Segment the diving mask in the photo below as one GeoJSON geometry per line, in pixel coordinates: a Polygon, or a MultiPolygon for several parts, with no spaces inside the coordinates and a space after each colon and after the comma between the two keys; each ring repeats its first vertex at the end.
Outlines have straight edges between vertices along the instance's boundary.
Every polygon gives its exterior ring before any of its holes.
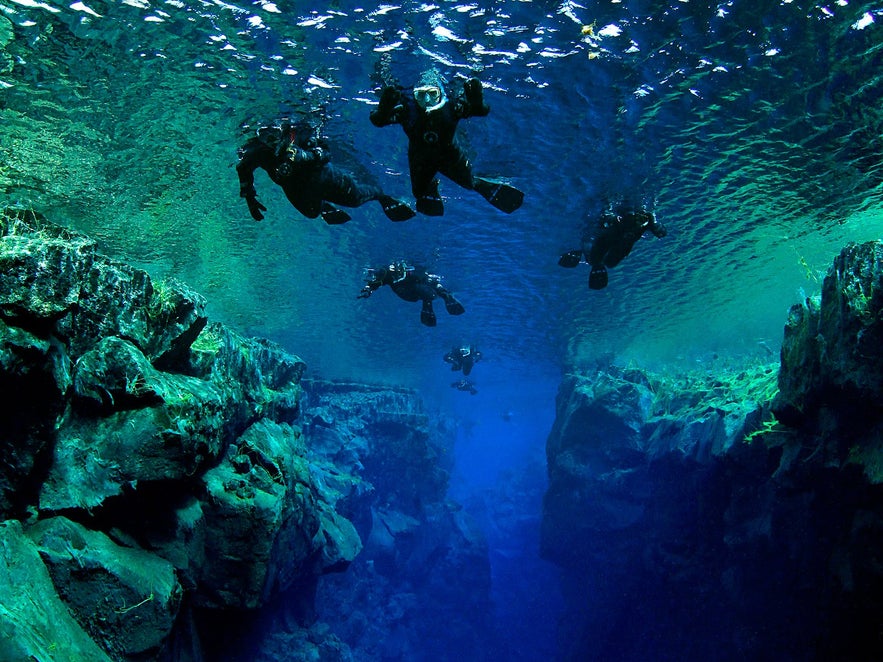
{"type": "Polygon", "coordinates": [[[418,105],[425,110],[429,112],[436,110],[444,106],[447,100],[443,89],[435,85],[427,85],[414,88],[414,97],[418,105]]]}

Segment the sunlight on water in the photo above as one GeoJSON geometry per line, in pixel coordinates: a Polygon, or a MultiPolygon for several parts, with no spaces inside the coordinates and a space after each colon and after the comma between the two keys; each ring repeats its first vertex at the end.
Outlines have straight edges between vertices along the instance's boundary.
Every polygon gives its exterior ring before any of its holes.
{"type": "Polygon", "coordinates": [[[108,252],[161,276],[181,278],[208,297],[212,315],[244,332],[277,339],[324,376],[419,383],[451,343],[474,339],[504,367],[555,374],[561,364],[609,355],[628,360],[695,362],[716,354],[775,355],[788,306],[811,291],[844,243],[880,237],[881,10],[871,4],[799,7],[765,2],[761,13],[747,6],[674,3],[664,12],[647,3],[605,3],[591,8],[575,3],[331,3],[324,9],[292,9],[284,3],[78,2],[71,5],[11,0],[0,3],[0,74],[5,162],[0,174],[3,203],[34,205],[55,220],[97,237],[108,252]],[[382,82],[408,83],[432,65],[453,81],[480,76],[492,113],[460,124],[478,174],[504,175],[528,194],[523,208],[509,217],[491,208],[479,197],[444,180],[447,214],[392,226],[373,204],[354,211],[352,223],[338,227],[301,219],[267,178],[257,180],[259,197],[270,210],[262,223],[253,223],[237,194],[236,149],[260,124],[314,110],[324,112],[334,161],[380,183],[392,194],[410,199],[404,136],[396,126],[377,130],[367,120],[382,82]],[[623,195],[646,199],[671,231],[666,239],[641,241],[600,293],[587,291],[587,269],[563,270],[556,263],[559,254],[576,247],[587,220],[605,199],[623,195]],[[440,316],[436,330],[420,327],[417,308],[380,291],[370,301],[356,300],[363,266],[397,257],[426,263],[467,306],[466,316],[440,316]]]}

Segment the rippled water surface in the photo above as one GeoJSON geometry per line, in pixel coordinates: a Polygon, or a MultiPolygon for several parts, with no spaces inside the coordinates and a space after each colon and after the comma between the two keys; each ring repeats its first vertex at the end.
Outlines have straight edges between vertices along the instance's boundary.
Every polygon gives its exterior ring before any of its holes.
{"type": "Polygon", "coordinates": [[[562,365],[611,354],[622,360],[678,362],[733,354],[770,358],[777,350],[788,305],[819,290],[819,279],[843,244],[881,236],[883,4],[851,2],[650,2],[327,2],[74,2],[0,0],[0,194],[3,203],[30,204],[55,220],[98,237],[107,252],[159,275],[183,279],[209,298],[211,315],[248,334],[271,337],[303,357],[316,375],[414,383],[448,378],[440,357],[454,342],[477,341],[486,357],[486,382],[554,376],[562,365]],[[301,218],[261,172],[256,184],[268,218],[255,224],[237,193],[236,149],[259,124],[310,111],[325,113],[334,162],[381,182],[391,194],[409,197],[404,135],[398,127],[374,128],[367,119],[383,79],[408,83],[432,65],[451,79],[482,78],[492,113],[460,123],[478,173],[504,175],[527,193],[524,206],[510,217],[445,181],[446,216],[392,225],[374,203],[353,212],[353,222],[335,228],[301,218]],[[599,293],[586,289],[587,269],[565,270],[557,266],[558,254],[576,247],[584,224],[605,197],[637,197],[653,205],[669,236],[640,242],[599,293]],[[441,313],[435,330],[419,325],[419,308],[381,290],[368,300],[357,300],[363,266],[392,258],[424,261],[460,297],[468,313],[456,319],[441,313]]]}

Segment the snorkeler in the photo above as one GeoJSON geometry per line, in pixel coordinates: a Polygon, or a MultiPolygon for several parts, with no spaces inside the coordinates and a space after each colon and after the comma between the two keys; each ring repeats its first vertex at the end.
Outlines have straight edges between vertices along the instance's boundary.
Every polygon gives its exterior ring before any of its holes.
{"type": "Polygon", "coordinates": [[[365,278],[366,284],[356,298],[368,298],[376,290],[384,285],[389,285],[393,292],[403,300],[413,302],[422,301],[421,323],[434,328],[437,322],[432,302],[437,297],[443,298],[447,312],[452,315],[462,315],[465,311],[463,305],[448,291],[443,287],[439,276],[427,273],[424,267],[408,265],[403,260],[379,267],[366,270],[365,278]]]}
{"type": "Polygon", "coordinates": [[[240,160],[236,167],[240,185],[240,197],[245,198],[251,216],[257,221],[263,220],[266,207],[258,201],[254,185],[254,170],[263,168],[273,182],[279,185],[292,205],[307,218],[315,218],[320,215],[327,224],[342,224],[352,219],[348,213],[334,206],[358,207],[372,200],[378,201],[389,219],[397,222],[411,219],[416,213],[404,203],[385,194],[379,187],[358,182],[353,175],[330,164],[327,152],[327,144],[319,138],[315,129],[307,122],[292,124],[285,122],[281,126],[263,127],[238,150],[240,160]]]}
{"type": "Polygon", "coordinates": [[[668,234],[665,226],[657,221],[654,214],[642,208],[636,209],[621,204],[615,211],[611,208],[603,212],[599,218],[593,233],[583,239],[581,249],[568,252],[561,256],[558,263],[562,267],[571,268],[576,267],[584,256],[591,269],[589,277],[589,289],[603,289],[608,283],[607,268],[615,267],[628,255],[637,241],[648,231],[660,239],[668,234]]]}
{"type": "Polygon", "coordinates": [[[472,345],[454,346],[450,352],[443,357],[444,362],[451,364],[451,371],[458,371],[462,370],[464,377],[470,374],[473,367],[482,357],[481,353],[472,345]]]}
{"type": "Polygon", "coordinates": [[[452,387],[458,390],[468,392],[472,395],[474,395],[478,392],[473,383],[470,382],[464,378],[451,384],[452,387]]]}
{"type": "Polygon", "coordinates": [[[441,173],[465,189],[477,191],[495,207],[509,214],[520,207],[524,197],[521,191],[503,182],[474,176],[471,164],[455,137],[459,120],[474,116],[484,117],[491,111],[483,98],[482,83],[474,77],[466,81],[461,92],[450,100],[443,80],[437,71],[430,70],[423,73],[417,86],[407,89],[396,86],[384,86],[381,92],[379,105],[369,116],[375,126],[381,127],[396,123],[401,125],[408,138],[408,158],[412,190],[416,200],[417,211],[432,216],[441,216],[444,212],[444,206],[438,190],[439,182],[435,174],[441,173]]]}

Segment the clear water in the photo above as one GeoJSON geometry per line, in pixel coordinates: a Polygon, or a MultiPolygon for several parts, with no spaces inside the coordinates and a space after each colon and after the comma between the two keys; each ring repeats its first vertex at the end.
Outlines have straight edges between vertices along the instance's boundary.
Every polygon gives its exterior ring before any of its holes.
{"type": "Polygon", "coordinates": [[[681,368],[776,357],[788,305],[818,291],[823,273],[845,242],[879,238],[883,229],[883,3],[863,2],[633,0],[588,2],[251,2],[0,0],[0,203],[29,204],[59,222],[98,237],[107,253],[143,267],[155,276],[180,278],[208,297],[211,316],[249,334],[272,338],[306,360],[314,376],[411,385],[462,420],[457,491],[463,497],[505,478],[507,469],[541,461],[560,371],[601,357],[681,368]],[[505,175],[527,194],[523,208],[507,217],[476,196],[444,181],[447,215],[392,225],[373,204],[353,212],[353,222],[335,228],[301,218],[266,177],[258,175],[258,195],[269,210],[263,223],[253,222],[238,195],[236,149],[257,126],[282,116],[322,109],[335,163],[377,180],[393,195],[409,196],[404,136],[398,127],[374,128],[368,120],[382,74],[406,83],[432,65],[451,78],[479,76],[492,114],[460,123],[478,174],[505,175]],[[565,270],[556,265],[560,253],[575,248],[584,225],[604,196],[646,199],[669,229],[667,238],[641,241],[600,293],[586,289],[587,269],[565,270]],[[418,308],[382,290],[368,300],[357,300],[363,266],[397,257],[426,263],[464,303],[468,313],[455,319],[440,311],[438,328],[421,327],[418,308]],[[476,397],[454,391],[442,354],[459,341],[478,343],[486,359],[475,369],[476,397]]]}
{"type": "Polygon", "coordinates": [[[843,243],[880,236],[881,7],[875,3],[739,2],[630,2],[314,3],[147,2],[62,3],[2,0],[0,28],[3,162],[0,179],[3,201],[33,204],[60,221],[100,237],[108,252],[142,265],[156,275],[180,277],[208,296],[213,315],[247,332],[272,337],[300,355],[322,376],[421,384],[439,370],[445,348],[463,339],[479,342],[488,360],[477,377],[491,385],[556,373],[564,363],[601,354],[665,362],[776,350],[787,305],[819,288],[817,280],[843,243]],[[270,210],[264,223],[253,223],[238,195],[234,151],[253,127],[282,115],[323,108],[337,163],[373,176],[393,193],[408,196],[404,136],[396,126],[377,130],[367,121],[381,70],[406,83],[433,64],[450,78],[477,75],[487,84],[491,115],[461,123],[478,172],[505,175],[528,194],[523,208],[509,217],[446,182],[447,215],[393,225],[371,204],[340,228],[300,218],[268,180],[257,180],[260,196],[270,210]],[[556,265],[557,255],[575,246],[583,225],[602,195],[631,195],[651,200],[670,233],[663,241],[643,241],[613,274],[607,291],[588,292],[585,269],[566,271],[556,265]],[[460,297],[469,312],[459,319],[442,316],[436,330],[419,326],[417,310],[384,290],[368,301],[356,300],[363,265],[397,256],[426,261],[460,297]]]}

